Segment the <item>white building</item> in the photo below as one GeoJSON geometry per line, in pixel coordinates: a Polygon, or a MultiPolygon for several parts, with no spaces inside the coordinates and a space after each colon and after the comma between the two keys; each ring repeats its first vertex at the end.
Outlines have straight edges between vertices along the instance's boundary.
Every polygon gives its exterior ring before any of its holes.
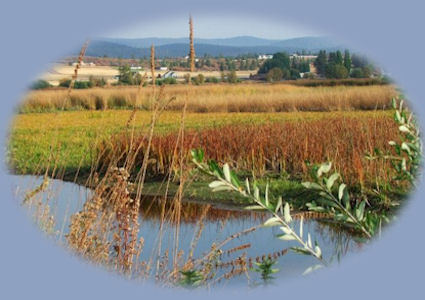
{"type": "Polygon", "coordinates": [[[173,71],[168,71],[162,75],[162,78],[177,78],[177,74],[173,71]]]}
{"type": "Polygon", "coordinates": [[[258,56],[259,61],[260,60],[271,59],[273,58],[273,55],[269,54],[262,54],[258,56]]]}

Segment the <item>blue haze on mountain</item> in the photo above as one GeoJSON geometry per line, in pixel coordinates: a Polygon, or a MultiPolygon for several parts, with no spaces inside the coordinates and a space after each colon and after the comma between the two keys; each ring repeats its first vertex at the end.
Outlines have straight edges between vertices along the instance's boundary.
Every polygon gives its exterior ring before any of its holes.
{"type": "MultiPolygon", "coordinates": [[[[289,53],[305,51],[309,53],[315,53],[322,49],[330,51],[345,48],[340,44],[336,43],[326,37],[304,37],[279,40],[264,39],[250,36],[238,36],[238,37],[215,39],[205,39],[199,38],[194,40],[196,56],[201,57],[205,55],[218,56],[234,56],[250,54],[272,54],[281,51],[285,51],[289,53]]],[[[90,43],[86,53],[87,56],[102,56],[128,58],[138,58],[149,57],[150,53],[150,45],[155,44],[156,57],[183,57],[187,55],[189,51],[189,38],[153,38],[139,38],[135,39],[115,38],[101,38],[94,40],[90,43]]]]}

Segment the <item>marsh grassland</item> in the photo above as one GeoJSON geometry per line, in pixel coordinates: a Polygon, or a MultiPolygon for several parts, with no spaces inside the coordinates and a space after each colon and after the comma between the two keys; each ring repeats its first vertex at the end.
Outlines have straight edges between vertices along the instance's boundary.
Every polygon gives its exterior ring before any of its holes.
{"type": "MultiPolygon", "coordinates": [[[[306,87],[293,84],[242,83],[238,84],[147,86],[95,88],[84,90],[51,89],[32,91],[17,108],[18,112],[11,125],[7,160],[15,179],[20,182],[18,193],[40,227],[57,241],[84,258],[135,279],[151,279],[165,286],[210,287],[231,281],[255,286],[270,281],[277,269],[310,272],[349,252],[356,252],[390,220],[408,193],[417,169],[420,151],[418,134],[404,106],[398,104],[396,87],[392,85],[306,87]]],[[[291,276],[292,271],[282,271],[284,276],[291,276]]]]}
{"type": "MultiPolygon", "coordinates": [[[[184,85],[179,84],[166,86],[163,97],[173,96],[177,99],[168,105],[167,110],[174,111],[181,111],[187,100],[186,111],[191,112],[209,113],[214,112],[282,112],[305,111],[339,111],[389,109],[389,99],[397,95],[395,87],[391,85],[352,86],[327,86],[309,87],[278,83],[271,84],[263,83],[241,83],[236,85],[222,84],[208,84],[197,86],[193,86],[189,89],[184,85]]],[[[86,90],[74,90],[69,100],[64,103],[64,99],[67,95],[67,89],[57,89],[31,91],[23,103],[17,108],[21,112],[48,112],[64,108],[66,110],[94,110],[117,109],[132,109],[136,107],[142,110],[150,110],[152,98],[152,89],[146,88],[141,90],[137,87],[120,86],[116,87],[94,88],[86,90]]]]}

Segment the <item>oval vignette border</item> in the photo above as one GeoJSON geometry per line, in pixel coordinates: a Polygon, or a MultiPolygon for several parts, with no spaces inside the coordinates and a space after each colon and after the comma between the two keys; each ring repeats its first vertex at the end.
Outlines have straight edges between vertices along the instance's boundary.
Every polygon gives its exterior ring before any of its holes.
{"type": "MultiPolygon", "coordinates": [[[[24,1],[6,4],[1,13],[2,43],[3,71],[0,82],[4,93],[1,126],[3,149],[13,108],[24,93],[26,86],[46,65],[52,57],[59,57],[73,46],[78,45],[86,35],[91,36],[104,32],[116,25],[120,26],[131,20],[145,19],[145,23],[160,18],[166,21],[168,14],[187,14],[190,7],[193,15],[219,13],[223,11],[249,16],[260,16],[276,20],[287,18],[289,23],[302,24],[309,28],[316,24],[325,32],[354,49],[361,50],[392,73],[397,83],[404,88],[422,125],[425,112],[425,107],[420,104],[422,91],[420,82],[425,63],[417,58],[425,49],[420,37],[425,22],[420,19],[424,7],[417,1],[403,1],[395,4],[360,0],[347,5],[328,0],[317,1],[307,0],[301,4],[294,1],[216,1],[209,3],[201,3],[193,1],[162,1],[160,5],[153,2],[124,0],[109,6],[98,0],[88,3],[80,0],[59,3],[50,0],[39,3],[32,3],[24,1]],[[296,14],[303,15],[296,21],[296,14]]],[[[184,291],[173,291],[146,284],[141,285],[121,279],[102,270],[82,263],[45,239],[29,221],[12,199],[9,183],[4,174],[5,170],[4,164],[1,176],[2,189],[5,193],[0,211],[1,233],[3,237],[1,254],[2,299],[36,297],[73,299],[90,297],[105,298],[148,296],[158,297],[189,298],[203,296],[207,298],[218,296],[212,291],[205,296],[203,290],[189,294],[184,291]]],[[[419,213],[425,209],[420,197],[424,192],[423,181],[398,218],[397,222],[377,241],[361,253],[347,258],[338,266],[310,278],[292,280],[281,286],[276,286],[266,290],[220,291],[219,296],[235,298],[240,291],[245,298],[283,296],[308,296],[333,295],[351,299],[365,293],[369,299],[380,294],[381,298],[392,299],[420,292],[424,261],[419,252],[406,249],[404,245],[421,249],[425,243],[419,238],[421,225],[419,213]],[[362,289],[356,293],[355,288],[362,289]]]]}

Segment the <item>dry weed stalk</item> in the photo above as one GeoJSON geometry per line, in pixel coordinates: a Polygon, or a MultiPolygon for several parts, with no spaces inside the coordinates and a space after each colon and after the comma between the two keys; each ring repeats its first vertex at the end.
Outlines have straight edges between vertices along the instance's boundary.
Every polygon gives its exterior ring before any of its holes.
{"type": "MultiPolygon", "coordinates": [[[[150,145],[157,118],[164,108],[160,98],[155,100],[150,126],[146,138],[139,144],[143,144],[147,138],[147,150],[144,154],[142,167],[136,178],[136,194],[134,198],[129,195],[134,186],[129,180],[129,174],[127,169],[132,167],[134,160],[141,145],[137,147],[135,151],[128,153],[124,167],[118,169],[116,159],[110,162],[102,179],[98,181],[94,191],[94,197],[87,201],[82,212],[76,214],[72,217],[70,233],[68,237],[69,244],[79,253],[95,261],[105,263],[106,261],[119,271],[131,275],[134,263],[134,259],[140,252],[142,240],[137,241],[140,224],[138,220],[141,196],[148,162],[150,145]],[[106,241],[101,246],[102,252],[92,250],[97,248],[100,240],[106,241]],[[111,245],[116,256],[113,259],[107,249],[111,245]],[[113,235],[112,241],[107,241],[108,233],[113,235]]],[[[116,152],[122,158],[123,153],[116,152]]]]}
{"type": "Polygon", "coordinates": [[[77,62],[74,69],[74,73],[69,84],[68,91],[68,100],[71,96],[72,89],[73,87],[78,75],[78,71],[81,67],[82,62],[89,43],[89,40],[87,40],[83,45],[81,49],[78,57],[77,62]]]}
{"type": "Polygon", "coordinates": [[[190,15],[189,19],[190,35],[189,33],[190,45],[190,50],[189,54],[190,60],[190,71],[193,72],[195,71],[195,54],[194,43],[194,39],[193,20],[191,15],[190,15]]]}
{"type": "Polygon", "coordinates": [[[156,83],[155,72],[155,49],[153,43],[151,46],[150,64],[151,73],[152,83],[152,91],[153,97],[155,94],[155,87],[156,83]]]}

